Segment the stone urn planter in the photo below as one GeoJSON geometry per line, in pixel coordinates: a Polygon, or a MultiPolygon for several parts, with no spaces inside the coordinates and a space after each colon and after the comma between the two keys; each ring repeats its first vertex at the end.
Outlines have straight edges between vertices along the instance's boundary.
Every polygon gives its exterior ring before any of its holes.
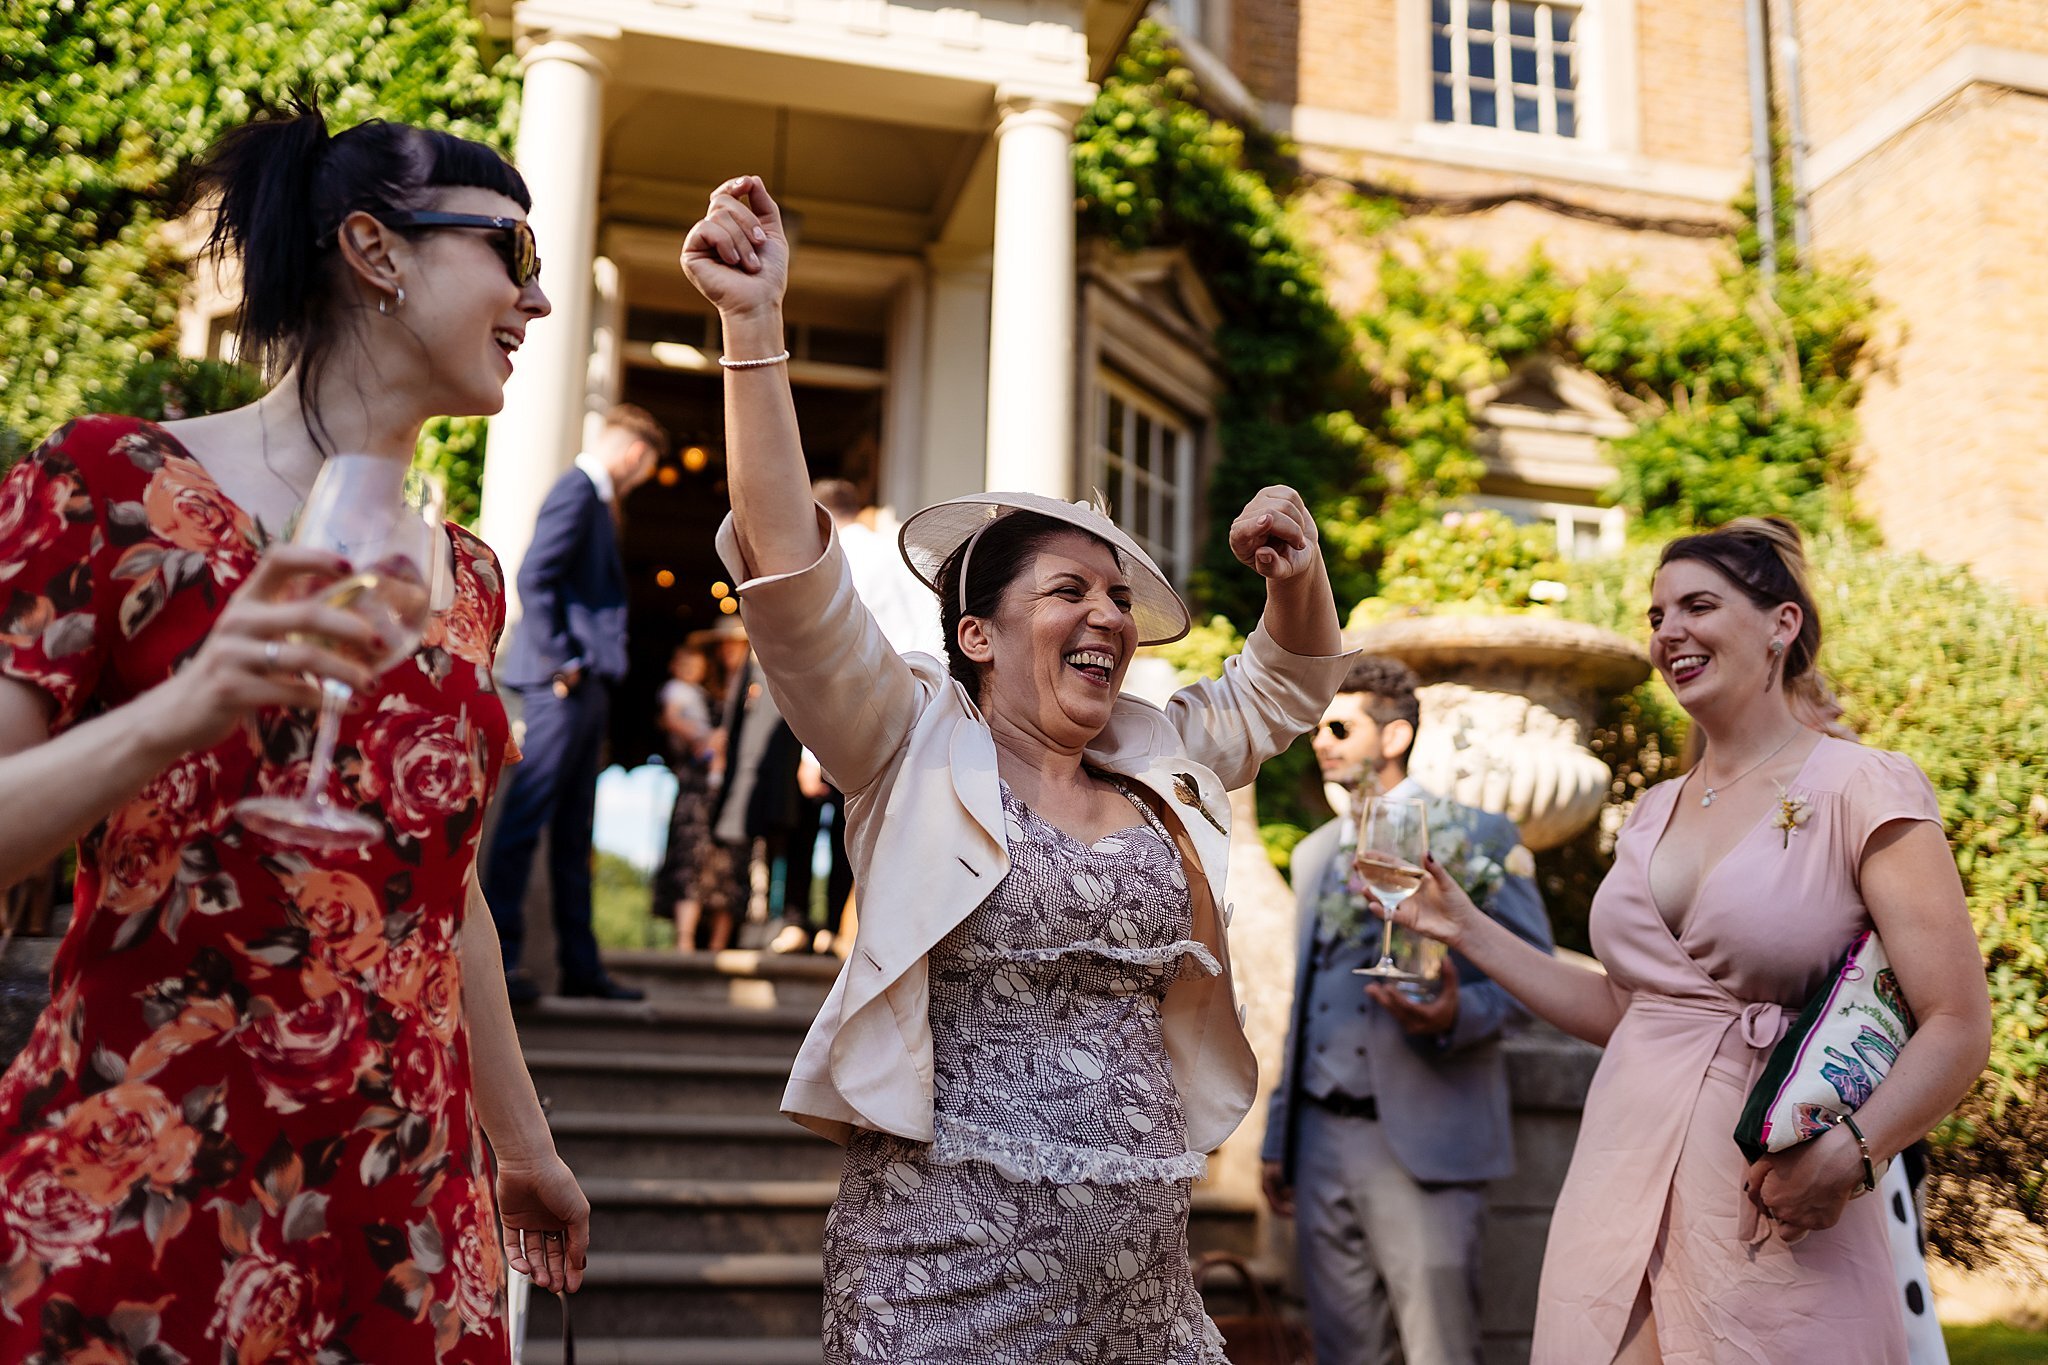
{"type": "Polygon", "coordinates": [[[1633,688],[1650,675],[1645,651],[1621,635],[1583,623],[1531,616],[1415,616],[1378,623],[1347,635],[1347,643],[1406,662],[1423,679],[1421,728],[1410,764],[1410,775],[1432,792],[1514,819],[1528,848],[1538,851],[1562,845],[1597,818],[1611,775],[1608,765],[1585,747],[1604,699],[1633,688]]]}

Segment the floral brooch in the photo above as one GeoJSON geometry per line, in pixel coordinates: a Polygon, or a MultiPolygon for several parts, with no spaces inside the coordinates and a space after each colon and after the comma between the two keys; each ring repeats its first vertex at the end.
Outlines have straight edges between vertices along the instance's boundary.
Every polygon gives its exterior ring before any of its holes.
{"type": "Polygon", "coordinates": [[[1771,826],[1782,831],[1784,847],[1788,848],[1792,834],[1806,823],[1811,813],[1811,805],[1804,799],[1794,795],[1782,785],[1776,784],[1779,795],[1778,807],[1771,826]]]}

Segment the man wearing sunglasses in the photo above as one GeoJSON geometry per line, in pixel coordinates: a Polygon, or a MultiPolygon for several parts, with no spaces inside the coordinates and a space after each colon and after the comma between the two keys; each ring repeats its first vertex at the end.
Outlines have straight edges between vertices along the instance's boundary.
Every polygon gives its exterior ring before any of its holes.
{"type": "Polygon", "coordinates": [[[1454,953],[1446,962],[1434,998],[1416,1000],[1353,973],[1378,957],[1379,923],[1349,886],[1348,808],[1372,794],[1428,800],[1433,844],[1439,824],[1457,827],[1469,851],[1499,873],[1490,893],[1474,899],[1516,933],[1548,952],[1552,942],[1528,852],[1506,818],[1434,798],[1406,774],[1420,719],[1416,675],[1398,661],[1366,655],[1356,661],[1314,735],[1314,750],[1340,816],[1307,836],[1294,850],[1292,875],[1298,901],[1300,954],[1285,1061],[1271,1102],[1262,1154],[1266,1195],[1276,1212],[1296,1219],[1299,1261],[1318,1365],[1477,1365],[1481,1358],[1479,1270],[1487,1182],[1513,1172],[1509,1094],[1498,1037],[1527,1017],[1509,995],[1454,953]]]}

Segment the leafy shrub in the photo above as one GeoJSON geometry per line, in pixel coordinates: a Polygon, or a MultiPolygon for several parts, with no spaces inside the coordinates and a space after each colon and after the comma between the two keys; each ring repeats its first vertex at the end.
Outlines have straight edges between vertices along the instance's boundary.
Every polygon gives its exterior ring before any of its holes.
{"type": "Polygon", "coordinates": [[[1353,628],[1387,616],[1417,612],[1476,612],[1521,611],[1562,591],[1556,580],[1562,571],[1555,557],[1555,534],[1547,527],[1519,525],[1501,512],[1481,510],[1448,512],[1409,531],[1387,546],[1380,569],[1381,586],[1377,597],[1360,602],[1347,623],[1353,628]]]}
{"type": "Polygon", "coordinates": [[[86,401],[87,408],[159,421],[199,416],[242,406],[262,396],[266,389],[260,375],[246,367],[213,361],[173,358],[146,360],[130,369],[117,384],[97,390],[86,401]]]}
{"type": "Polygon", "coordinates": [[[447,487],[447,518],[460,524],[474,527],[479,511],[488,418],[478,417],[442,417],[429,420],[421,432],[415,464],[440,475],[447,487]]]}

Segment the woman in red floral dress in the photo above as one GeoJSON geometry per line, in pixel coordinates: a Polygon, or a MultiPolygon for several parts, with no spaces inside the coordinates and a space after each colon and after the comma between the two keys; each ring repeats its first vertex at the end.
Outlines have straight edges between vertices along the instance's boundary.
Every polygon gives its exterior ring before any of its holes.
{"type": "Polygon", "coordinates": [[[486,147],[403,125],[367,124],[330,138],[307,109],[231,133],[201,177],[221,198],[215,245],[238,258],[247,288],[241,344],[282,379],[250,408],[167,425],[96,416],[66,424],[0,482],[0,885],[12,882],[78,841],[77,908],[52,973],[52,998],[25,1052],[0,1080],[0,1361],[177,1363],[506,1362],[505,1261],[555,1290],[580,1282],[589,1206],[553,1147],[513,1033],[491,920],[472,875],[478,826],[511,741],[489,671],[505,608],[500,568],[484,543],[451,528],[453,600],[413,657],[375,678],[360,665],[371,629],[358,618],[280,592],[297,576],[337,571],[335,560],[277,541],[327,453],[350,449],[407,461],[428,416],[495,412],[526,325],[547,314],[523,220],[529,197],[517,173],[486,147]],[[326,854],[256,838],[231,813],[246,794],[302,790],[318,692],[309,675],[356,688],[337,761],[344,797],[386,826],[369,850],[326,854]]]}

